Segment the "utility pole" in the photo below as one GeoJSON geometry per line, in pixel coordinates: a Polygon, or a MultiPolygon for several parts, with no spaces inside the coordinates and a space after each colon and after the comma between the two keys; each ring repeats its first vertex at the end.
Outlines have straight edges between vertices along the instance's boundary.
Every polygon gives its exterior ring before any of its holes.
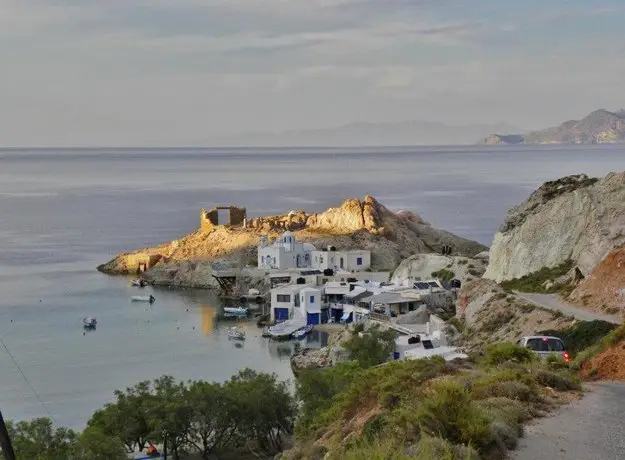
{"type": "Polygon", "coordinates": [[[16,460],[15,454],[9,436],[1,411],[0,412],[0,447],[4,456],[4,460],[16,460]]]}

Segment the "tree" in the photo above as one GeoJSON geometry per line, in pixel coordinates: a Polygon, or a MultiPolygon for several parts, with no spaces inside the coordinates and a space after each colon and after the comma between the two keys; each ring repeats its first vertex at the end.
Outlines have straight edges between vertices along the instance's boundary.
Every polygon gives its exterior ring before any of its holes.
{"type": "Polygon", "coordinates": [[[395,349],[395,345],[396,333],[392,330],[381,331],[378,324],[362,334],[362,338],[359,333],[354,333],[350,339],[342,346],[350,352],[350,359],[357,361],[363,368],[371,367],[387,361],[395,349]]]}
{"type": "Polygon", "coordinates": [[[29,422],[23,421],[16,424],[8,423],[7,429],[12,440],[13,446],[18,460],[69,460],[75,458],[76,454],[78,437],[74,431],[63,427],[54,429],[52,422],[49,418],[38,418],[29,422]]]}
{"type": "Polygon", "coordinates": [[[189,444],[201,453],[202,457],[206,459],[215,450],[220,450],[232,445],[236,441],[237,421],[234,414],[232,401],[229,394],[221,385],[202,381],[190,382],[187,398],[192,408],[188,440],[189,444]]]}
{"type": "Polygon", "coordinates": [[[154,422],[151,416],[152,401],[154,397],[151,390],[151,382],[143,381],[133,387],[129,387],[124,391],[115,390],[116,402],[106,405],[103,409],[96,411],[88,423],[89,427],[97,428],[104,434],[110,437],[119,439],[126,447],[128,451],[143,450],[154,431],[154,422]]]}
{"type": "Polygon", "coordinates": [[[93,427],[87,427],[80,437],[78,444],[78,451],[77,460],[127,460],[128,458],[124,444],[117,438],[113,438],[108,436],[98,429],[93,427]]]}
{"type": "Polygon", "coordinates": [[[192,410],[190,402],[187,397],[188,391],[183,382],[177,383],[172,376],[163,376],[153,381],[153,397],[150,401],[149,418],[153,425],[152,437],[157,440],[167,440],[168,445],[171,449],[173,459],[178,460],[184,452],[189,436],[192,410]]]}
{"type": "Polygon", "coordinates": [[[250,442],[254,443],[257,447],[266,452],[275,453],[281,451],[284,435],[292,434],[297,408],[294,398],[290,393],[285,382],[278,382],[276,374],[258,373],[249,369],[244,369],[224,384],[232,409],[232,415],[238,426],[237,434],[242,442],[246,442],[251,447],[250,442]]]}

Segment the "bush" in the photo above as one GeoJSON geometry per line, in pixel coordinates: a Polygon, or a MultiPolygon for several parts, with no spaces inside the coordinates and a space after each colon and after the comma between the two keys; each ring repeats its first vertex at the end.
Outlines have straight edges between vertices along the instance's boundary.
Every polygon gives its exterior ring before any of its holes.
{"type": "Polygon", "coordinates": [[[392,353],[395,349],[395,343],[396,333],[391,329],[382,332],[377,324],[361,336],[356,332],[352,336],[343,346],[350,354],[350,359],[356,361],[364,368],[371,367],[382,363],[388,361],[392,353]]]}
{"type": "Polygon", "coordinates": [[[458,332],[463,333],[465,332],[466,328],[466,321],[463,319],[455,316],[450,318],[445,322],[450,325],[454,327],[458,332]]]}
{"type": "Polygon", "coordinates": [[[484,363],[491,366],[496,366],[505,362],[508,361],[527,363],[537,359],[535,354],[529,349],[510,343],[503,343],[499,344],[493,344],[488,346],[484,357],[484,363]]]}
{"type": "Polygon", "coordinates": [[[607,348],[619,344],[625,340],[625,323],[610,332],[602,338],[589,347],[580,352],[577,356],[574,362],[574,367],[578,368],[586,361],[605,350],[607,348]]]}
{"type": "Polygon", "coordinates": [[[578,379],[571,374],[560,371],[556,371],[539,368],[534,372],[536,382],[543,386],[550,387],[556,390],[562,391],[575,390],[581,390],[581,385],[578,379]]]}
{"type": "Polygon", "coordinates": [[[474,404],[470,397],[470,392],[455,382],[443,381],[435,385],[435,393],[423,401],[416,414],[422,430],[430,436],[439,436],[455,444],[485,445],[489,443],[490,439],[489,427],[491,420],[484,411],[474,404]]]}
{"type": "Polygon", "coordinates": [[[437,271],[431,273],[432,277],[441,281],[449,281],[455,278],[455,273],[447,268],[444,268],[437,271]]]}
{"type": "Polygon", "coordinates": [[[506,290],[515,290],[523,292],[537,292],[548,293],[557,292],[565,286],[555,285],[549,289],[545,289],[544,285],[546,281],[552,281],[564,275],[570,271],[574,264],[573,260],[567,260],[559,265],[552,267],[544,267],[537,271],[519,278],[503,281],[500,285],[506,290]]]}

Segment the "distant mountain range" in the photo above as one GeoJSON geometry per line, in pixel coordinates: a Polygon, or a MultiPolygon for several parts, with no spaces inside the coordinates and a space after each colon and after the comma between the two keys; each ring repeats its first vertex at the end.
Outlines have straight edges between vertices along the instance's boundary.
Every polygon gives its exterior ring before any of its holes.
{"type": "Polygon", "coordinates": [[[489,145],[518,144],[614,144],[625,143],[625,111],[611,112],[604,109],[600,109],[591,113],[583,119],[567,121],[558,126],[523,134],[491,134],[483,138],[479,143],[489,145]]]}
{"type": "Polygon", "coordinates": [[[327,146],[346,147],[424,145],[466,145],[475,143],[476,139],[481,138],[490,133],[508,133],[521,132],[519,128],[502,123],[492,124],[475,124],[460,126],[452,126],[436,122],[408,121],[395,123],[373,123],[363,122],[353,123],[333,128],[290,131],[275,133],[248,133],[230,136],[223,136],[207,139],[204,144],[219,146],[252,146],[257,147],[268,146],[272,147],[285,146],[327,146]]]}

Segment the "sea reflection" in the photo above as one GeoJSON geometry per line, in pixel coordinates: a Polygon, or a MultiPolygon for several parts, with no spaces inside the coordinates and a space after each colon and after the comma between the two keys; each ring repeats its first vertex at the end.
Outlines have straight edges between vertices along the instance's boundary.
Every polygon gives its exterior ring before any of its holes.
{"type": "Polygon", "coordinates": [[[200,308],[201,325],[203,334],[206,336],[209,336],[213,330],[217,328],[216,320],[218,311],[217,307],[213,305],[201,304],[199,308],[200,308]]]}

